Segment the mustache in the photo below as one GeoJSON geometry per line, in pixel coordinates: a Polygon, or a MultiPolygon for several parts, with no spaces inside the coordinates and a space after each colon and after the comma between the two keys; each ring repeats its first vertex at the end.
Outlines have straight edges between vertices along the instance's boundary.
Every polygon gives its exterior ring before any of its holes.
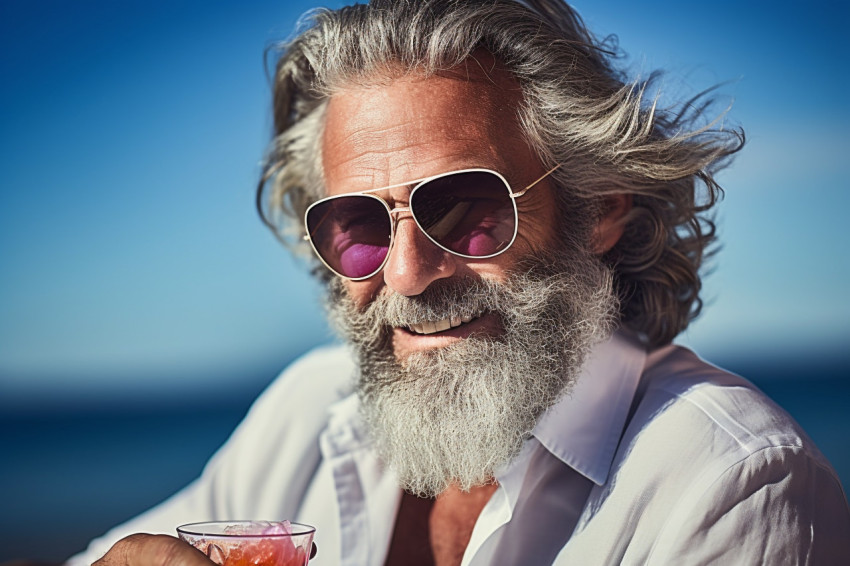
{"type": "Polygon", "coordinates": [[[510,294],[507,290],[508,284],[484,279],[462,278],[449,278],[433,281],[420,295],[406,296],[392,292],[378,295],[364,307],[358,307],[347,291],[341,280],[331,281],[329,285],[329,300],[326,306],[330,321],[344,337],[348,337],[367,347],[382,350],[390,343],[393,327],[407,328],[413,325],[455,317],[472,318],[485,314],[496,314],[504,323],[510,316],[510,294]]]}
{"type": "Polygon", "coordinates": [[[514,318],[524,319],[524,313],[516,310],[518,297],[522,299],[529,314],[534,313],[539,316],[538,308],[542,304],[536,299],[552,289],[556,293],[571,289],[598,287],[604,278],[598,269],[577,270],[576,266],[593,267],[599,263],[596,259],[574,250],[570,251],[530,251],[510,269],[502,281],[480,277],[453,277],[432,281],[421,294],[409,297],[393,293],[379,296],[364,312],[367,316],[374,316],[377,322],[383,321],[392,326],[415,324],[457,316],[475,316],[486,313],[500,314],[503,319],[514,318]]]}
{"type": "MultiPolygon", "coordinates": [[[[452,277],[434,280],[419,295],[407,296],[394,293],[379,294],[364,308],[355,308],[352,302],[349,307],[356,310],[357,316],[365,316],[384,326],[405,326],[453,317],[475,316],[488,312],[508,310],[513,307],[511,294],[522,293],[529,283],[562,282],[566,273],[571,273],[574,280],[577,275],[573,270],[565,270],[564,265],[577,263],[583,264],[584,254],[579,258],[575,250],[570,254],[562,250],[554,251],[535,250],[519,259],[503,280],[486,279],[481,277],[452,277]]],[[[330,286],[331,300],[344,300],[349,298],[340,278],[333,278],[330,286]]]]}
{"type": "Polygon", "coordinates": [[[368,317],[370,321],[381,326],[400,327],[453,317],[475,317],[487,312],[500,311],[498,297],[504,294],[504,284],[488,280],[467,278],[461,279],[450,278],[433,281],[421,294],[414,296],[406,296],[395,293],[378,296],[363,312],[363,316],[368,317]]]}

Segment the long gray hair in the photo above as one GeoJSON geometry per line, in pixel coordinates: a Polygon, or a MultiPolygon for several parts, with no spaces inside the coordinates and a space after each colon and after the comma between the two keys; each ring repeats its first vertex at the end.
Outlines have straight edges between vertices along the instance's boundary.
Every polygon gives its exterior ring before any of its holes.
{"type": "Polygon", "coordinates": [[[518,79],[524,95],[518,118],[528,141],[545,165],[564,164],[553,176],[559,195],[564,231],[576,220],[566,215],[578,202],[593,203],[592,210],[601,210],[606,195],[630,193],[633,204],[622,239],[601,258],[615,269],[621,323],[635,330],[652,346],[668,343],[701,311],[699,270],[715,237],[715,227],[709,212],[723,193],[713,176],[744,143],[743,132],[712,127],[705,115],[711,101],[701,96],[665,111],[649,93],[657,75],[633,82],[614,66],[617,46],[610,40],[599,41],[584,26],[579,16],[560,0],[373,0],[368,4],[312,12],[304,22],[305,30],[282,46],[274,77],[274,140],[267,155],[256,201],[264,221],[286,242],[298,249],[298,241],[285,236],[299,231],[306,206],[323,195],[320,146],[324,107],[336,88],[398,75],[400,68],[428,75],[458,66],[481,48],[491,53],[518,79]]]}

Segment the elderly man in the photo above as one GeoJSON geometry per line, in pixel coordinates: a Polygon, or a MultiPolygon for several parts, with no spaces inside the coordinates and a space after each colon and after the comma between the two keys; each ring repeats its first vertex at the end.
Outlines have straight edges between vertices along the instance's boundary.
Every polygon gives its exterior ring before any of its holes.
{"type": "Polygon", "coordinates": [[[277,66],[274,97],[275,136],[258,198],[265,220],[285,238],[297,221],[298,235],[288,243],[315,252],[317,276],[327,285],[329,314],[349,345],[317,350],[296,363],[271,386],[198,480],[171,499],[97,540],[76,562],[107,564],[209,564],[205,556],[170,537],[130,532],[172,533],[177,524],[208,519],[294,519],[317,526],[318,565],[438,564],[443,565],[840,563],[850,555],[850,512],[832,467],[793,421],[746,381],[714,367],[670,342],[700,311],[698,267],[715,233],[707,213],[720,193],[711,174],[741,145],[742,135],[706,127],[696,103],[675,114],[656,109],[645,83],[625,84],[606,47],[585,30],[575,12],[559,1],[386,1],[315,14],[312,25],[286,46],[277,66]]]}

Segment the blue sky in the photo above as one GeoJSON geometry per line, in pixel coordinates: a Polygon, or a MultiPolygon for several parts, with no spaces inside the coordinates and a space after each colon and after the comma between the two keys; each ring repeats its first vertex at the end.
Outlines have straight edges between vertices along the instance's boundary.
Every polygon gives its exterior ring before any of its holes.
{"type": "MultiPolygon", "coordinates": [[[[0,404],[143,393],[173,386],[178,375],[184,391],[205,383],[228,388],[247,376],[272,371],[311,346],[329,339],[315,288],[303,269],[261,226],[252,205],[259,161],[270,132],[269,95],[262,57],[267,44],[287,37],[309,2],[86,2],[22,0],[0,3],[0,327],[0,404]]],[[[850,199],[847,175],[850,117],[845,101],[850,54],[845,32],[850,21],[842,3],[758,3],[602,2],[577,2],[577,8],[597,35],[618,34],[630,71],[645,76],[658,66],[669,71],[662,83],[667,100],[729,80],[719,92],[732,105],[726,123],[745,127],[750,142],[721,180],[727,192],[719,214],[722,249],[705,284],[706,311],[682,339],[708,357],[844,355],[850,334],[850,301],[845,297],[850,270],[844,226],[850,199]]]]}

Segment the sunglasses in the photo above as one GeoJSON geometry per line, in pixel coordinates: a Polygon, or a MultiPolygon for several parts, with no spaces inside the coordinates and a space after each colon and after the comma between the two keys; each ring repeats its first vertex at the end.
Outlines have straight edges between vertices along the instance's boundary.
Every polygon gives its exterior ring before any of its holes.
{"type": "Polygon", "coordinates": [[[522,190],[514,193],[505,178],[496,171],[478,168],[455,171],[386,187],[327,197],[310,205],[305,214],[306,238],[322,262],[338,276],[355,281],[370,278],[384,267],[393,243],[398,214],[409,211],[417,226],[438,247],[457,256],[472,259],[490,258],[505,252],[513,243],[517,235],[518,216],[516,200],[561,166],[557,165],[522,190]],[[390,208],[386,201],[373,194],[390,188],[414,185],[409,197],[409,206],[390,208]]]}

